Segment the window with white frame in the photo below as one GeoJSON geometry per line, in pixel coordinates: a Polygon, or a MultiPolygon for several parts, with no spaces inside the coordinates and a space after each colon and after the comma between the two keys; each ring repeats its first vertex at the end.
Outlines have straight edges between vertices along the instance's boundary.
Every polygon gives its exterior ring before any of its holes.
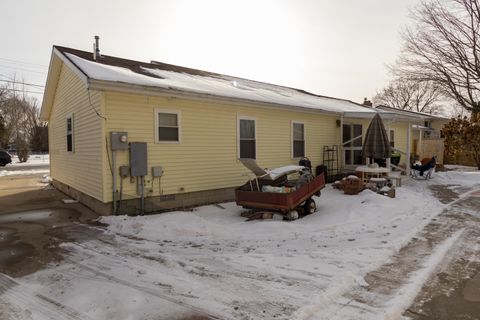
{"type": "Polygon", "coordinates": [[[156,112],[156,142],[180,142],[180,112],[176,111],[170,111],[158,109],[156,112]]]}
{"type": "Polygon", "coordinates": [[[67,152],[73,152],[74,150],[74,138],[73,133],[74,135],[73,126],[74,124],[73,119],[73,115],[68,115],[66,119],[66,142],[67,152]]]}
{"type": "Polygon", "coordinates": [[[305,128],[304,123],[298,122],[292,122],[292,157],[295,158],[305,157],[305,128]]]}
{"type": "Polygon", "coordinates": [[[238,121],[238,138],[239,142],[238,146],[239,146],[238,155],[240,159],[256,159],[256,123],[255,119],[239,118],[238,121]]]}

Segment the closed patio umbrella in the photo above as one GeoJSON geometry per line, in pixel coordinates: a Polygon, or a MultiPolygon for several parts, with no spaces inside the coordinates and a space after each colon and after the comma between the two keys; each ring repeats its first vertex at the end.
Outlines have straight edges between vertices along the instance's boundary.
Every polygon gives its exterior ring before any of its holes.
{"type": "Polygon", "coordinates": [[[391,148],[388,136],[384,126],[381,118],[379,114],[376,114],[371,121],[369,126],[367,130],[362,149],[362,156],[375,159],[385,159],[390,158],[391,154],[391,148]]]}

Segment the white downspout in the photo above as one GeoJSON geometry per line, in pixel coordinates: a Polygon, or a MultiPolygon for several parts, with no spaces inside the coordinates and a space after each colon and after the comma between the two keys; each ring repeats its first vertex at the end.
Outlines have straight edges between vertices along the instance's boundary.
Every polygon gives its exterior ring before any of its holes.
{"type": "Polygon", "coordinates": [[[342,169],[345,168],[344,158],[343,141],[343,133],[344,117],[344,113],[341,113],[340,120],[340,147],[339,149],[340,153],[339,158],[340,156],[340,165],[342,169]]]}
{"type": "Polygon", "coordinates": [[[423,157],[423,129],[420,128],[419,131],[418,149],[417,147],[419,159],[420,161],[423,157]]]}
{"type": "Polygon", "coordinates": [[[407,133],[407,137],[406,156],[406,175],[409,176],[410,174],[410,168],[411,146],[411,124],[412,123],[408,122],[407,133]]]}
{"type": "MultiPolygon", "coordinates": [[[[390,121],[392,120],[388,120],[387,123],[387,135],[389,143],[391,142],[390,139],[391,135],[390,134],[390,121]]],[[[391,157],[388,157],[386,160],[386,166],[389,170],[391,167],[391,157]]]]}

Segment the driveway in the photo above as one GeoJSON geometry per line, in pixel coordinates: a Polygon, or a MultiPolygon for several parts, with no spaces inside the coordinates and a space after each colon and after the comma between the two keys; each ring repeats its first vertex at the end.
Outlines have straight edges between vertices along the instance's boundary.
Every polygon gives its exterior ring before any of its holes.
{"type": "MultiPolygon", "coordinates": [[[[89,319],[93,318],[154,319],[397,319],[403,315],[416,319],[479,319],[478,284],[480,244],[479,186],[441,185],[430,184],[431,191],[441,202],[442,211],[434,216],[402,211],[394,212],[381,211],[394,200],[368,193],[355,197],[346,197],[333,190],[324,190],[331,199],[358,200],[353,207],[347,206],[344,211],[349,216],[352,208],[356,208],[354,220],[379,206],[380,217],[387,216],[386,221],[371,218],[328,226],[317,223],[333,221],[340,209],[338,201],[331,204],[319,201],[321,212],[293,223],[281,222],[242,222],[234,204],[210,206],[205,220],[194,211],[138,218],[120,217],[105,219],[113,224],[108,226],[98,221],[95,214],[80,204],[63,204],[66,196],[39,183],[39,176],[15,177],[0,177],[0,319],[89,319]],[[412,221],[422,226],[390,255],[400,236],[406,234],[412,221]],[[371,264],[374,259],[383,261],[376,266],[371,264]],[[370,269],[359,278],[358,273],[370,269]],[[224,217],[230,210],[232,217],[224,217]]],[[[410,186],[412,192],[427,187],[424,180],[410,186]]],[[[419,211],[433,199],[424,196],[426,202],[415,207],[419,211]]],[[[406,195],[408,189],[399,189],[406,195]]]]}
{"type": "MultiPolygon", "coordinates": [[[[40,292],[17,279],[35,274],[47,268],[70,262],[68,250],[62,248],[63,243],[75,243],[80,246],[86,241],[94,239],[101,243],[114,245],[113,239],[98,229],[97,214],[79,203],[65,204],[61,201],[69,197],[41,182],[41,175],[16,176],[0,177],[0,319],[54,319],[58,320],[69,319],[91,319],[87,314],[73,309],[51,296],[40,292]],[[3,295],[8,291],[8,299],[3,295]]],[[[157,307],[175,311],[173,314],[166,314],[158,319],[202,320],[207,318],[201,311],[171,299],[168,295],[162,295],[157,292],[82,265],[82,261],[75,261],[78,271],[74,278],[81,279],[86,277],[92,285],[108,282],[129,288],[133,295],[140,293],[148,296],[157,307]]],[[[81,295],[74,299],[82,299],[81,295]]]]}

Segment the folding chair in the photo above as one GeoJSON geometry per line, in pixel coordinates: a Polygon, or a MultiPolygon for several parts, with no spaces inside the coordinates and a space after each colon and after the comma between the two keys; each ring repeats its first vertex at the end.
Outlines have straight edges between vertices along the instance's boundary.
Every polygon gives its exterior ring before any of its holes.
{"type": "Polygon", "coordinates": [[[426,180],[431,179],[436,166],[436,156],[432,156],[432,158],[425,158],[421,160],[422,165],[420,166],[412,166],[410,173],[412,177],[413,178],[418,179],[423,178],[426,180]],[[418,168],[423,168],[423,175],[420,174],[421,172],[418,168]],[[426,170],[424,170],[428,167],[430,167],[426,170]]]}
{"type": "Polygon", "coordinates": [[[434,172],[435,168],[436,167],[431,167],[431,168],[425,171],[424,171],[423,175],[420,175],[420,171],[412,168],[410,171],[410,174],[412,178],[417,179],[423,179],[427,180],[432,178],[432,173],[434,172]]]}

